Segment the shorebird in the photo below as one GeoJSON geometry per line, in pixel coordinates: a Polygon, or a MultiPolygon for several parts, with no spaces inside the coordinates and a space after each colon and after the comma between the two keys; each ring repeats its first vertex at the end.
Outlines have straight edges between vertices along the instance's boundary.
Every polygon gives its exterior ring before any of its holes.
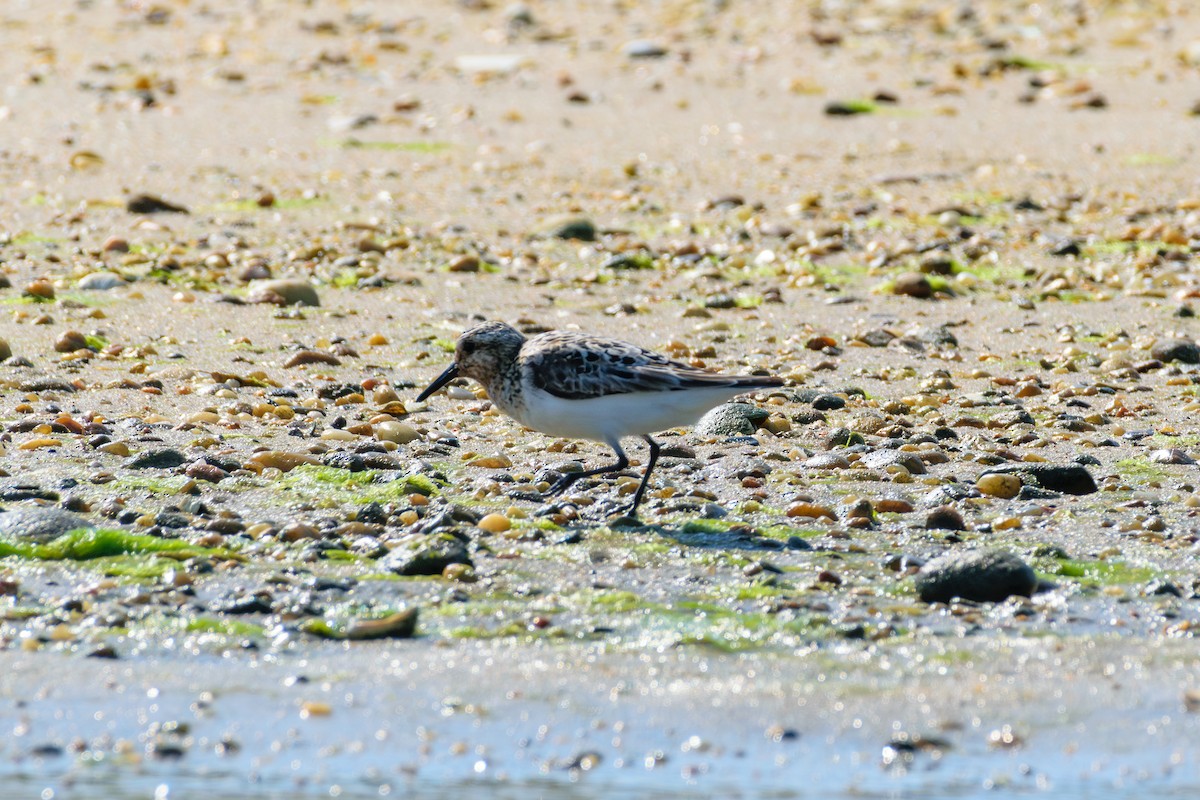
{"type": "Polygon", "coordinates": [[[618,458],[613,464],[563,475],[546,492],[545,497],[559,494],[581,479],[626,469],[630,463],[619,441],[637,435],[650,446],[646,468],[627,513],[635,517],[661,449],[650,433],[693,424],[709,409],[742,393],[781,386],[780,377],[713,374],[623,341],[564,331],[547,332],[528,338],[506,323],[491,320],[464,332],[457,341],[454,362],[416,398],[422,402],[459,375],[481,382],[494,406],[525,426],[555,437],[585,439],[606,443],[618,458]]]}

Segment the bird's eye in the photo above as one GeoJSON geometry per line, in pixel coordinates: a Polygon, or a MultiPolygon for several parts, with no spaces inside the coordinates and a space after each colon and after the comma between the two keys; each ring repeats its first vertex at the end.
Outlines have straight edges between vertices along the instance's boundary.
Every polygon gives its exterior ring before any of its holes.
{"type": "Polygon", "coordinates": [[[476,345],[473,341],[463,342],[460,346],[460,351],[462,355],[469,355],[473,353],[476,349],[476,345]]]}

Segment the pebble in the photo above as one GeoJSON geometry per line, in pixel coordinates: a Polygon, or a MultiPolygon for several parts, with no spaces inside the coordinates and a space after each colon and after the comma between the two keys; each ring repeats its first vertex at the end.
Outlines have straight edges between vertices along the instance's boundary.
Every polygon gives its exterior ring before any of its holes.
{"type": "Polygon", "coordinates": [[[397,444],[407,444],[419,438],[420,434],[415,428],[402,422],[386,420],[375,425],[375,436],[378,440],[393,442],[397,444]]]}
{"type": "Polygon", "coordinates": [[[9,343],[5,338],[0,338],[0,362],[4,361],[12,357],[13,354],[9,343]]]}
{"type": "Polygon", "coordinates": [[[811,469],[846,469],[850,467],[850,463],[848,459],[837,453],[828,452],[815,455],[803,462],[803,467],[811,469]]]}
{"type": "Polygon", "coordinates": [[[1022,483],[1019,477],[1014,474],[985,473],[976,480],[976,488],[983,494],[1004,499],[1010,499],[1017,496],[1021,489],[1022,483]]]}
{"type": "Polygon", "coordinates": [[[312,455],[279,451],[262,451],[251,456],[249,461],[263,468],[274,468],[286,473],[302,465],[320,465],[320,459],[312,455]]]}
{"type": "Polygon", "coordinates": [[[54,344],[54,351],[61,353],[72,353],[79,350],[85,350],[89,348],[88,342],[84,334],[77,331],[69,330],[62,333],[56,340],[54,344]]]}
{"type": "Polygon", "coordinates": [[[381,567],[400,575],[442,575],[448,565],[457,563],[474,566],[464,542],[452,534],[444,533],[422,534],[401,544],[378,562],[381,567]]]}
{"type": "Polygon", "coordinates": [[[42,507],[22,507],[0,512],[0,537],[31,540],[37,542],[47,542],[75,529],[94,527],[87,519],[75,513],[51,506],[42,507]]]}
{"type": "Polygon", "coordinates": [[[961,531],[966,529],[966,524],[960,512],[949,506],[940,506],[931,510],[926,517],[925,524],[926,529],[961,531]]]}
{"type": "Polygon", "coordinates": [[[896,277],[891,285],[893,294],[922,299],[929,299],[934,295],[933,287],[927,276],[919,272],[906,272],[896,277]]]}
{"type": "Polygon", "coordinates": [[[1031,596],[1038,586],[1038,579],[1033,569],[1014,553],[998,550],[965,550],[946,553],[923,566],[915,578],[917,591],[922,601],[947,603],[956,598],[977,602],[1000,602],[1011,596],[1031,596]]]}
{"type": "Polygon", "coordinates": [[[164,449],[149,450],[137,455],[124,465],[130,469],[169,469],[181,466],[187,462],[187,458],[179,451],[172,448],[162,448],[164,449]]]}
{"type": "Polygon", "coordinates": [[[283,306],[292,306],[297,305],[315,307],[320,306],[319,296],[315,287],[307,281],[296,279],[279,279],[252,282],[247,300],[252,303],[268,303],[283,306]]]}
{"type": "Polygon", "coordinates": [[[1166,448],[1153,451],[1148,456],[1149,460],[1155,463],[1169,464],[1192,465],[1197,464],[1196,460],[1179,448],[1166,448]]]}
{"type": "Polygon", "coordinates": [[[989,469],[989,473],[1004,474],[1014,474],[1022,477],[1022,482],[1051,491],[1074,495],[1084,495],[1098,491],[1093,477],[1081,464],[1061,465],[1031,463],[1014,466],[1000,466],[989,469]]]}
{"type": "Polygon", "coordinates": [[[305,365],[314,364],[323,364],[331,366],[337,366],[341,364],[341,360],[331,353],[311,350],[301,350],[293,355],[290,359],[283,364],[284,368],[292,368],[305,365]]]}
{"type": "Polygon", "coordinates": [[[1164,362],[1170,362],[1175,361],[1187,364],[1200,364],[1200,348],[1195,341],[1179,338],[1169,338],[1157,341],[1151,349],[1151,357],[1164,362]]]}
{"type": "Polygon", "coordinates": [[[125,205],[127,212],[137,214],[174,213],[188,214],[187,208],[167,201],[155,195],[140,193],[129,197],[125,205]]]}
{"type": "Polygon", "coordinates": [[[582,217],[570,217],[551,221],[546,225],[552,237],[566,240],[593,241],[597,240],[597,230],[595,224],[589,219],[582,217]]]}
{"type": "Polygon", "coordinates": [[[622,51],[625,56],[632,59],[651,59],[664,57],[670,52],[666,46],[654,40],[642,39],[636,39],[628,42],[622,46],[622,51]]]}
{"type": "Polygon", "coordinates": [[[410,638],[414,636],[418,619],[418,609],[410,608],[379,619],[355,619],[346,628],[344,638],[348,640],[355,641],[390,638],[410,638]]]}
{"type": "Polygon", "coordinates": [[[749,435],[754,433],[760,425],[768,419],[769,412],[747,403],[727,403],[710,410],[698,421],[694,429],[697,435],[727,437],[749,435]]]}
{"type": "Polygon", "coordinates": [[[81,290],[90,291],[106,291],[119,287],[126,286],[127,282],[124,277],[116,273],[104,271],[88,274],[77,283],[76,287],[81,290]]]}
{"type": "Polygon", "coordinates": [[[501,533],[511,529],[511,521],[505,516],[501,514],[494,513],[484,516],[477,524],[478,527],[486,531],[493,533],[501,533]]]}

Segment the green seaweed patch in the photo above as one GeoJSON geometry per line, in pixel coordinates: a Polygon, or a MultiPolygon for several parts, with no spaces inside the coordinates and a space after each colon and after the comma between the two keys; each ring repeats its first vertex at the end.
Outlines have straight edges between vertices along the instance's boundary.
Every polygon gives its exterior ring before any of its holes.
{"type": "Polygon", "coordinates": [[[1065,67],[1061,64],[1018,54],[1012,54],[997,58],[994,62],[996,66],[1006,69],[1010,69],[1034,71],[1051,71],[1066,72],[1065,67]]]}
{"type": "Polygon", "coordinates": [[[120,492],[142,491],[157,495],[167,495],[180,493],[185,485],[192,480],[186,476],[165,476],[161,477],[137,475],[126,475],[119,478],[110,485],[110,490],[120,492]]]}
{"type": "Polygon", "coordinates": [[[185,560],[190,558],[216,556],[228,558],[234,556],[230,551],[220,548],[205,548],[183,541],[112,529],[76,529],[44,544],[0,539],[0,558],[12,556],[34,560],[63,560],[86,561],[107,557],[133,555],[164,555],[176,560],[185,560]]]}
{"type": "Polygon", "coordinates": [[[337,142],[337,146],[343,149],[355,149],[405,152],[419,154],[435,154],[447,151],[453,146],[449,143],[441,141],[421,140],[405,142],[374,140],[364,140],[354,137],[350,137],[337,142]]]}
{"type": "Polygon", "coordinates": [[[1125,561],[1118,560],[1096,561],[1085,561],[1073,559],[1058,559],[1048,565],[1043,575],[1049,579],[1060,578],[1072,579],[1085,584],[1097,586],[1118,586],[1144,583],[1154,577],[1154,570],[1147,567],[1134,566],[1125,561]]]}
{"type": "Polygon", "coordinates": [[[253,637],[258,638],[265,635],[265,630],[262,626],[247,622],[236,620],[207,617],[198,617],[185,621],[184,630],[188,633],[199,633],[220,635],[239,638],[253,637]]]}
{"type": "Polygon", "coordinates": [[[1126,479],[1135,479],[1140,481],[1159,480],[1166,480],[1172,477],[1172,473],[1163,467],[1143,457],[1132,457],[1117,461],[1114,465],[1118,475],[1126,479]]]}
{"type": "Polygon", "coordinates": [[[726,533],[735,526],[742,524],[736,521],[715,519],[695,519],[687,521],[680,529],[680,532],[686,534],[719,534],[726,533]]]}
{"type": "Polygon", "coordinates": [[[1162,166],[1173,166],[1181,162],[1178,157],[1154,153],[1135,153],[1125,157],[1125,163],[1130,166],[1139,167],[1162,166]]]}
{"type": "Polygon", "coordinates": [[[437,493],[437,487],[431,479],[423,475],[412,475],[393,480],[386,478],[382,472],[374,470],[354,471],[320,465],[302,465],[285,474],[280,480],[280,485],[296,493],[333,502],[382,503],[401,501],[414,493],[432,495],[437,493]]]}

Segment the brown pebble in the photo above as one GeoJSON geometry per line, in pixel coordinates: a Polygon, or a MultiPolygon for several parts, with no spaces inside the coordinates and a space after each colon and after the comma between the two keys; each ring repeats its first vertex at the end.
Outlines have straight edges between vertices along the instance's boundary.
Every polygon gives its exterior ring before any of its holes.
{"type": "Polygon", "coordinates": [[[61,353],[69,353],[88,348],[88,342],[83,334],[76,331],[66,331],[57,339],[54,345],[55,351],[61,353]]]}
{"type": "Polygon", "coordinates": [[[955,530],[960,531],[966,528],[965,522],[960,512],[949,506],[941,506],[930,511],[926,518],[925,525],[926,529],[955,530]]]}
{"type": "Polygon", "coordinates": [[[198,460],[189,465],[185,470],[185,474],[189,477],[200,480],[216,483],[228,477],[228,473],[219,467],[200,460],[198,460]]]}
{"type": "Polygon", "coordinates": [[[317,363],[335,366],[340,365],[342,361],[332,354],[310,350],[304,350],[298,352],[284,364],[284,368],[292,368],[297,366],[317,363]]]}
{"type": "Polygon", "coordinates": [[[48,300],[54,299],[56,295],[56,291],[52,282],[45,279],[38,279],[28,284],[24,289],[25,294],[38,298],[48,300]]]}
{"type": "Polygon", "coordinates": [[[448,269],[452,272],[465,272],[472,273],[479,272],[480,268],[480,261],[478,257],[470,254],[465,254],[453,260],[449,265],[448,269]]]}
{"type": "Polygon", "coordinates": [[[892,294],[908,296],[920,299],[927,299],[933,296],[933,289],[932,285],[926,276],[918,272],[908,272],[900,275],[893,281],[892,294]]]}

